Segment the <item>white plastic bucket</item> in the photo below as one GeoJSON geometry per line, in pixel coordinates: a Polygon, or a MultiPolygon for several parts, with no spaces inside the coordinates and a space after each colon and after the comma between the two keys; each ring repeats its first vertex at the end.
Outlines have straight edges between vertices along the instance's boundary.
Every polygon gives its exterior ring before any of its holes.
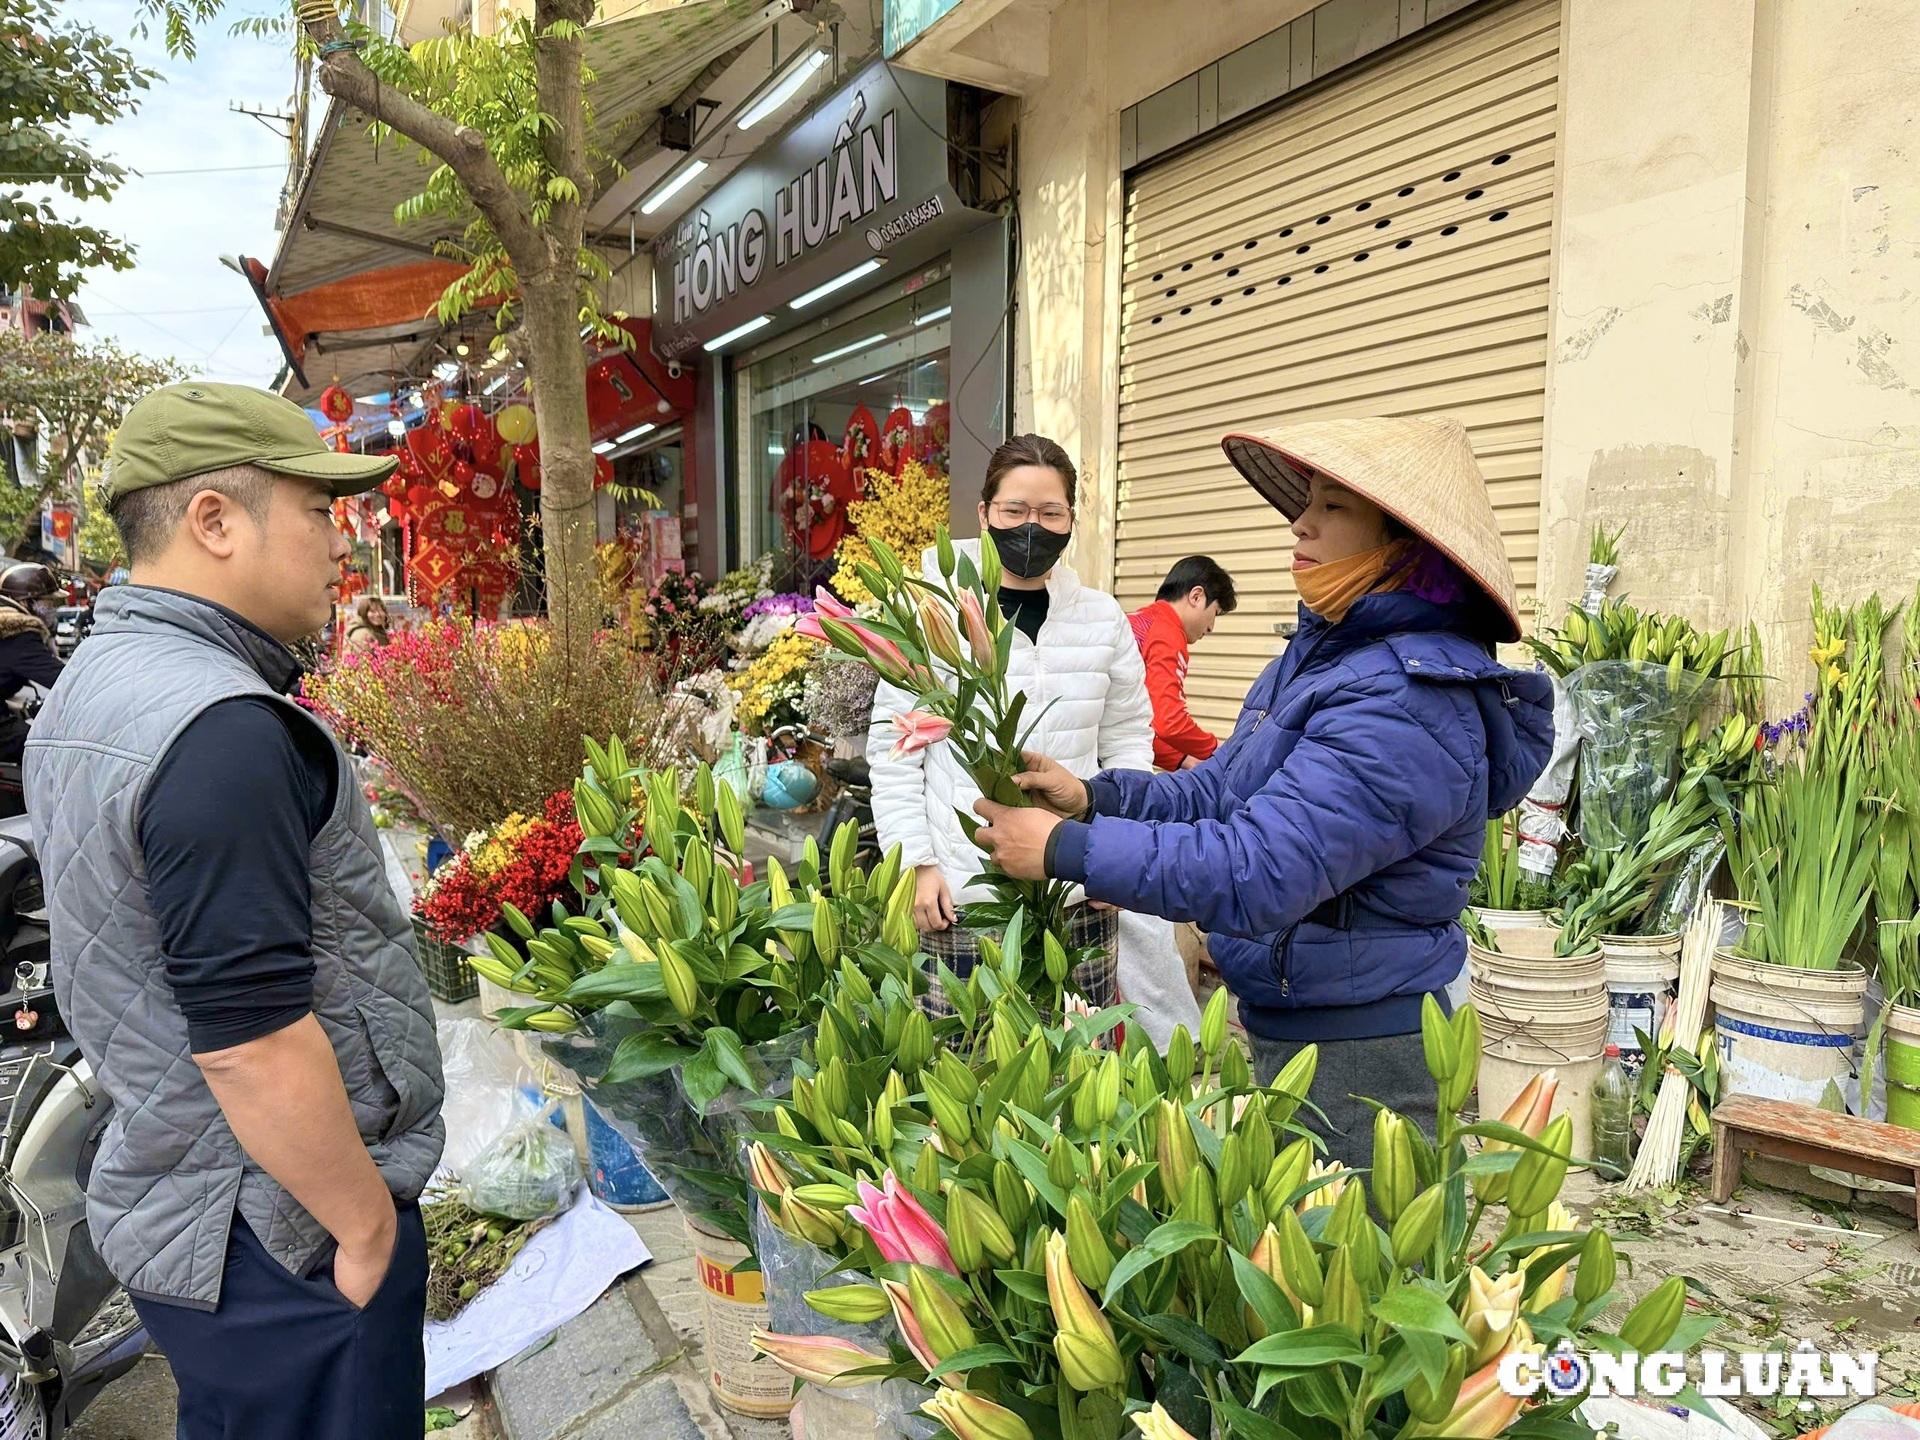
{"type": "Polygon", "coordinates": [[[1677,990],[1680,968],[1681,936],[1677,934],[1656,936],[1601,936],[1599,942],[1605,961],[1611,1011],[1609,1042],[1618,1046],[1630,1068],[1637,1068],[1645,1058],[1636,1030],[1658,1041],[1677,990]]]}
{"type": "Polygon", "coordinates": [[[1496,933],[1518,929],[1553,929],[1548,912],[1541,910],[1507,910],[1484,907],[1472,907],[1474,914],[1487,929],[1496,933]]]}
{"type": "Polygon", "coordinates": [[[1833,971],[1810,970],[1745,959],[1722,949],[1715,954],[1710,992],[1723,1080],[1729,1092],[1818,1105],[1829,1081],[1843,1088],[1854,1071],[1853,1049],[1865,1026],[1866,971],[1852,964],[1833,971]]]}
{"type": "Polygon", "coordinates": [[[1558,1085],[1551,1113],[1572,1118],[1575,1158],[1591,1154],[1591,1093],[1601,1068],[1611,1012],[1603,956],[1597,951],[1578,957],[1554,957],[1548,954],[1529,959],[1469,946],[1470,998],[1480,1013],[1484,1047],[1478,1087],[1481,1118],[1499,1119],[1533,1077],[1549,1070],[1557,1072],[1558,1085]]]}

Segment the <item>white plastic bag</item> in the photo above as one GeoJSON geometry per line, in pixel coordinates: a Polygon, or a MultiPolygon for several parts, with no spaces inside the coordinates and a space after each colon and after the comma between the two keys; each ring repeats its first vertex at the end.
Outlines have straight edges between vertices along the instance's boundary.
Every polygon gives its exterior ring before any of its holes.
{"type": "Polygon", "coordinates": [[[442,1112],[446,1127],[446,1141],[438,1174],[460,1177],[472,1160],[522,1118],[524,1102],[517,1089],[524,1069],[508,1039],[487,1020],[465,1019],[442,1022],[437,1028],[446,1085],[442,1112]]]}
{"type": "Polygon", "coordinates": [[[462,1172],[460,1190],[467,1205],[485,1214],[523,1221],[540,1219],[564,1209],[581,1177],[579,1158],[567,1133],[549,1122],[561,1102],[557,1097],[539,1106],[521,1101],[521,1118],[471,1161],[462,1172]]]}

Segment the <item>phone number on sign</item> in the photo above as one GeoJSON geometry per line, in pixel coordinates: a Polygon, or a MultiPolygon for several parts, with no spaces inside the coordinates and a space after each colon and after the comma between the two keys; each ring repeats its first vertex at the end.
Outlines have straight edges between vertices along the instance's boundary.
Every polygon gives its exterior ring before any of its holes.
{"type": "Polygon", "coordinates": [[[870,246],[877,250],[893,243],[944,214],[944,203],[937,195],[882,226],[869,229],[867,236],[870,246]]]}

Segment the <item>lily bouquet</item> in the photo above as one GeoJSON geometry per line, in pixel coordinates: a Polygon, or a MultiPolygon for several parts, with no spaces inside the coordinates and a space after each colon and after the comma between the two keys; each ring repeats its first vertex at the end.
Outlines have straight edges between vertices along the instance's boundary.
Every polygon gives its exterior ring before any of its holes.
{"type": "Polygon", "coordinates": [[[837,832],[825,861],[810,840],[792,878],[773,860],[765,880],[743,880],[744,819],[733,789],[699,766],[687,796],[675,771],[636,773],[617,742],[605,748],[589,743],[589,762],[572,793],[584,839],[576,859],[585,913],[555,912],[547,924],[503,906],[514,938],[488,934],[489,955],[472,959],[476,972],[531,1002],[499,1013],[502,1025],[552,1033],[548,1052],[582,1077],[603,1114],[635,1145],[676,1200],[715,1230],[746,1240],[745,1181],[735,1144],[750,1100],[783,1092],[829,987],[857,970],[864,986],[892,977],[907,994],[919,979],[911,917],[912,876],[903,874],[898,850],[868,874],[853,863],[859,835],[851,823],[837,832]]]}
{"type": "MultiPolygon", "coordinates": [[[[878,537],[867,537],[874,563],[857,565],[858,576],[874,597],[878,613],[863,619],[822,590],[813,615],[802,617],[796,630],[870,665],[883,680],[915,697],[912,708],[893,717],[897,754],[917,753],[941,742],[949,745],[984,797],[1016,808],[1031,803],[1013,780],[1024,768],[1023,747],[1039,717],[1026,715],[1027,696],[1007,682],[1014,635],[995,600],[1003,572],[992,538],[981,537],[979,564],[957,550],[944,526],[936,534],[938,581],[907,571],[899,557],[878,537]]],[[[1100,947],[1077,947],[1070,936],[1068,903],[1073,887],[1059,881],[1016,881],[988,865],[981,880],[993,887],[995,902],[967,907],[966,924],[975,931],[1000,931],[1001,940],[982,939],[980,952],[989,965],[1009,967],[1029,993],[1061,995],[1073,970],[1100,947]]],[[[970,839],[979,828],[978,818],[962,810],[957,817],[970,839]]]]}
{"type": "MultiPolygon", "coordinates": [[[[1448,1020],[1430,1003],[1422,1038],[1441,1093],[1435,1143],[1406,1117],[1380,1109],[1370,1175],[1321,1162],[1295,1122],[1317,1064],[1310,1046],[1266,1089],[1251,1085],[1244,1054],[1227,1040],[1224,1003],[1209,1005],[1198,1045],[1181,1029],[1163,1059],[1137,1037],[1124,1052],[1101,1048],[1114,1016],[1079,1016],[1058,1031],[1039,1026],[1023,997],[1005,991],[991,998],[965,1059],[901,1018],[895,1053],[868,1044],[838,1053],[795,1086],[753,1148],[753,1180],[776,1223],[839,1259],[839,1283],[808,1292],[805,1303],[832,1321],[876,1327],[866,1344],[835,1334],[761,1334],[758,1346],[803,1381],[836,1388],[904,1378],[926,1387],[920,1409],[960,1440],[1115,1440],[1133,1427],[1152,1440],[1215,1436],[1258,1440],[1402,1440],[1430,1436],[1587,1440],[1569,1397],[1530,1407],[1498,1385],[1501,1358],[1567,1338],[1588,1349],[1686,1349],[1707,1331],[1684,1320],[1686,1281],[1673,1277],[1633,1306],[1617,1336],[1593,1332],[1593,1320],[1615,1300],[1613,1245],[1603,1232],[1583,1231],[1557,1201],[1570,1161],[1571,1119],[1551,1119],[1555,1081],[1539,1078],[1500,1120],[1463,1125],[1454,1112],[1472,1090],[1480,1062],[1479,1018],[1469,1007],[1448,1020]]],[[[894,1022],[869,1014],[869,1035],[894,1022]]]]}

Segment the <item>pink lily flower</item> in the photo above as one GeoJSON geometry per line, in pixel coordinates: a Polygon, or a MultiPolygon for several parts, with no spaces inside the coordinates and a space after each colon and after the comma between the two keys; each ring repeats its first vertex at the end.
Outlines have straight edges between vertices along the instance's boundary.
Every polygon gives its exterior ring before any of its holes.
{"type": "Polygon", "coordinates": [[[851,632],[867,652],[867,658],[883,675],[908,673],[910,668],[904,654],[895,643],[853,620],[839,621],[851,632]]]}
{"type": "Polygon", "coordinates": [[[799,616],[794,625],[794,631],[803,637],[817,642],[828,643],[828,638],[821,625],[819,614],[806,614],[799,616]]]}
{"type": "Polygon", "coordinates": [[[834,619],[846,619],[852,617],[853,610],[824,587],[818,586],[814,599],[815,607],[818,612],[834,619]]]}
{"type": "Polygon", "coordinates": [[[887,1363],[885,1357],[872,1354],[846,1341],[827,1336],[787,1335],[756,1328],[751,1336],[754,1349],[800,1380],[828,1388],[850,1388],[874,1383],[873,1378],[858,1376],[857,1371],[887,1363]]]}
{"type": "Polygon", "coordinates": [[[956,1276],[960,1273],[952,1258],[945,1233],[921,1204],[901,1186],[891,1169],[884,1174],[882,1190],[863,1180],[858,1187],[859,1204],[848,1208],[844,1213],[867,1231],[883,1259],[891,1263],[915,1263],[936,1267],[956,1276]]]}
{"type": "Polygon", "coordinates": [[[890,753],[895,760],[918,753],[947,738],[953,727],[950,720],[927,711],[916,709],[892,717],[891,723],[900,736],[890,753]]]}

